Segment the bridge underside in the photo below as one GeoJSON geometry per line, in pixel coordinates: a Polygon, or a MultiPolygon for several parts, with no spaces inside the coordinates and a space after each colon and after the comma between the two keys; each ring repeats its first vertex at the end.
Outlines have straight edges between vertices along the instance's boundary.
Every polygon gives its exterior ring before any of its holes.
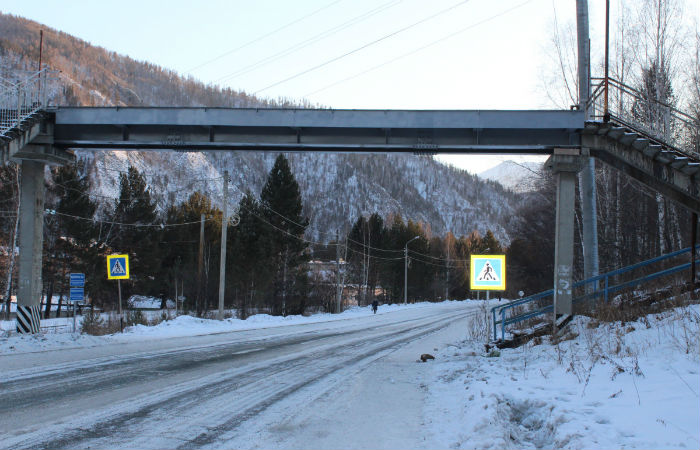
{"type": "Polygon", "coordinates": [[[583,125],[583,114],[577,111],[456,111],[356,110],[263,109],[183,108],[59,108],[51,112],[55,125],[53,145],[58,148],[197,151],[202,150],[244,150],[279,151],[471,153],[550,154],[555,147],[580,147],[580,131],[583,125]]]}
{"type": "Polygon", "coordinates": [[[660,141],[656,141],[629,129],[609,123],[588,122],[582,134],[582,146],[589,149],[592,156],[612,166],[673,201],[696,213],[700,213],[700,162],[697,155],[674,148],[660,141]]]}

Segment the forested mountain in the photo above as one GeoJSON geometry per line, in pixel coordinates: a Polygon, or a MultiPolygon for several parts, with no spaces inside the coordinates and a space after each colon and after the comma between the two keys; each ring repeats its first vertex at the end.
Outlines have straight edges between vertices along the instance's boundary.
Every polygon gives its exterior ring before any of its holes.
{"type": "MultiPolygon", "coordinates": [[[[425,223],[436,233],[450,231],[459,237],[477,229],[482,235],[490,228],[501,242],[509,242],[506,225],[519,198],[496,183],[484,181],[464,171],[445,166],[429,157],[406,154],[376,155],[294,153],[287,156],[301,188],[305,215],[312,220],[306,234],[311,238],[324,241],[333,238],[336,229],[347,230],[358,215],[377,212],[386,217],[399,213],[403,218],[425,223]]],[[[307,103],[285,99],[260,99],[246,93],[204,84],[192,78],[185,78],[170,70],[145,62],[139,62],[22,18],[0,14],[0,76],[9,78],[21,76],[21,71],[37,69],[39,53],[39,30],[44,29],[43,62],[60,71],[53,101],[58,105],[191,106],[234,107],[310,107],[307,103]]],[[[112,204],[117,195],[119,174],[132,165],[145,175],[161,212],[173,204],[186,200],[193,191],[200,190],[220,205],[222,192],[221,177],[225,169],[230,171],[233,185],[230,207],[236,206],[246,189],[258,194],[277,155],[249,152],[203,153],[92,151],[78,151],[77,156],[87,162],[96,200],[103,204],[112,204]]]]}

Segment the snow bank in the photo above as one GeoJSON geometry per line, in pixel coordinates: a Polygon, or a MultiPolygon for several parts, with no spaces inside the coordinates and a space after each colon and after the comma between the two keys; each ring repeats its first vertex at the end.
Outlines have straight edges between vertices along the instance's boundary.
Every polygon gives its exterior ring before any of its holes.
{"type": "Polygon", "coordinates": [[[588,318],[577,317],[560,343],[547,339],[540,345],[529,344],[520,348],[500,350],[500,355],[488,357],[483,342],[463,341],[442,351],[437,357],[426,409],[426,421],[436,448],[698,448],[700,444],[700,306],[694,305],[645,317],[633,323],[600,324],[588,318]]]}
{"type": "MultiPolygon", "coordinates": [[[[125,328],[124,332],[105,336],[93,336],[71,333],[73,324],[72,318],[41,320],[42,328],[46,332],[31,336],[22,336],[9,332],[17,327],[15,321],[0,321],[0,329],[5,331],[0,337],[0,354],[33,352],[67,348],[86,347],[121,342],[132,342],[145,340],[192,336],[235,331],[351,319],[372,314],[371,307],[352,307],[340,314],[321,313],[308,316],[297,315],[284,317],[265,314],[254,315],[245,320],[230,318],[223,321],[199,318],[185,315],[151,326],[138,325],[125,328]],[[51,325],[57,328],[45,328],[51,325]]],[[[424,308],[436,304],[427,302],[411,304],[380,305],[377,314],[384,314],[403,309],[424,308]]],[[[159,315],[161,311],[147,311],[147,316],[152,318],[159,315]]],[[[83,316],[78,316],[78,330],[83,316]]]]}

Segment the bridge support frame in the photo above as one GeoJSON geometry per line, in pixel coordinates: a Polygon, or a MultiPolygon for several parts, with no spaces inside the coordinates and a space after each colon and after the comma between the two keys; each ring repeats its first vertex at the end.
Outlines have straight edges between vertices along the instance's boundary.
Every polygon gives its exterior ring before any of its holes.
{"type": "Polygon", "coordinates": [[[18,276],[17,301],[17,332],[22,333],[38,333],[40,329],[40,316],[42,284],[43,231],[45,190],[44,183],[45,165],[61,165],[75,161],[74,154],[53,146],[54,138],[54,123],[44,118],[28,125],[22,132],[21,138],[9,143],[9,157],[21,165],[20,200],[20,215],[18,276]]]}
{"type": "Polygon", "coordinates": [[[555,323],[559,315],[573,315],[572,299],[574,248],[574,233],[575,199],[577,173],[583,169],[585,164],[585,157],[581,155],[581,149],[563,148],[555,150],[545,164],[548,169],[552,170],[557,179],[555,239],[554,284],[554,301],[555,323]]]}

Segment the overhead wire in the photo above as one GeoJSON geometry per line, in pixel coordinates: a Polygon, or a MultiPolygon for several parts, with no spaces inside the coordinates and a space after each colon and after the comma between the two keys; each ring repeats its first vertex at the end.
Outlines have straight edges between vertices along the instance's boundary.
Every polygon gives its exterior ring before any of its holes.
{"type": "MultiPolygon", "coordinates": [[[[371,246],[367,244],[352,239],[348,237],[347,240],[369,250],[380,251],[392,253],[404,253],[404,250],[384,249],[371,246]]],[[[448,259],[435,257],[409,249],[407,251],[411,254],[417,255],[440,261],[459,263],[465,263],[469,260],[456,259],[452,258],[448,259]]],[[[261,203],[260,205],[290,223],[299,227],[303,227],[304,226],[274,210],[268,206],[261,203]]],[[[339,242],[328,244],[309,241],[319,245],[342,245],[339,242]]],[[[319,230],[315,230],[322,234],[331,235],[331,233],[325,233],[319,230]]],[[[351,251],[358,251],[353,249],[349,247],[351,251]]],[[[404,259],[400,257],[396,259],[404,259]]],[[[366,257],[368,254],[364,253],[366,257]]],[[[416,258],[414,259],[418,260],[420,259],[416,258]]],[[[430,264],[428,261],[426,264],[430,264]]],[[[371,253],[369,256],[372,257],[371,253]]]]}
{"type": "Polygon", "coordinates": [[[287,82],[337,61],[367,48],[417,26],[455,9],[460,6],[469,2],[471,0],[463,0],[449,7],[429,16],[411,24],[401,28],[363,45],[345,53],[330,59],[322,63],[310,68],[297,73],[284,79],[271,84],[254,92],[254,96],[271,88],[287,82]]]}
{"type": "MultiPolygon", "coordinates": [[[[111,200],[115,200],[119,198],[119,195],[115,196],[102,195],[100,194],[86,192],[67,186],[63,184],[54,182],[54,185],[59,186],[64,189],[76,192],[80,194],[85,197],[92,198],[99,198],[111,200]]],[[[188,187],[179,189],[167,191],[166,194],[174,193],[192,189],[191,187],[188,187]]],[[[193,182],[208,181],[215,181],[220,179],[224,177],[217,177],[219,178],[203,179],[197,180],[193,180],[193,182]]],[[[148,198],[145,196],[138,196],[136,197],[132,197],[132,199],[137,200],[142,200],[148,198]]],[[[154,194],[150,194],[150,199],[153,199],[154,194]]]]}
{"type": "Polygon", "coordinates": [[[186,71],[185,73],[189,73],[232,54],[238,51],[262,40],[277,33],[310,17],[345,0],[336,0],[310,13],[292,21],[263,35],[253,39],[231,50],[225,52],[212,59],[206,61],[186,71]]]}
{"type": "MultiPolygon", "coordinates": [[[[348,241],[367,248],[371,250],[381,251],[391,253],[403,253],[403,251],[401,250],[383,249],[375,247],[369,245],[352,239],[348,237],[348,241]]],[[[304,225],[300,224],[293,220],[276,211],[267,205],[259,201],[259,205],[290,223],[296,226],[301,227],[305,227],[304,225]]],[[[317,232],[318,234],[333,237],[333,233],[315,229],[313,231],[317,232]]],[[[318,245],[340,245],[339,243],[331,244],[319,243],[315,243],[318,245]]],[[[238,187],[234,185],[234,189],[238,190],[241,194],[245,195],[238,187]]],[[[305,228],[308,229],[308,226],[305,228]]]]}
{"type": "Polygon", "coordinates": [[[533,1],[534,0],[528,0],[515,6],[480,21],[469,25],[459,30],[406,53],[365,70],[305,94],[301,97],[307,97],[331,88],[388,65],[438,44],[476,27],[507,14],[533,1]]]}
{"type": "MultiPolygon", "coordinates": [[[[130,223],[125,223],[79,216],[58,212],[54,210],[48,210],[47,215],[55,215],[88,221],[95,223],[109,224],[111,225],[124,226],[150,228],[163,228],[196,224],[200,224],[201,220],[194,221],[190,222],[176,223],[148,224],[130,223]]],[[[205,219],[205,222],[216,222],[219,220],[213,219],[205,219]]]]}
{"type": "Polygon", "coordinates": [[[281,51],[250,64],[222,77],[218,78],[215,82],[234,79],[244,74],[257,69],[286,56],[290,55],[319,41],[327,38],[337,33],[401,3],[402,0],[391,0],[373,9],[348,20],[338,25],[325,30],[313,36],[286,48],[281,51]]]}

